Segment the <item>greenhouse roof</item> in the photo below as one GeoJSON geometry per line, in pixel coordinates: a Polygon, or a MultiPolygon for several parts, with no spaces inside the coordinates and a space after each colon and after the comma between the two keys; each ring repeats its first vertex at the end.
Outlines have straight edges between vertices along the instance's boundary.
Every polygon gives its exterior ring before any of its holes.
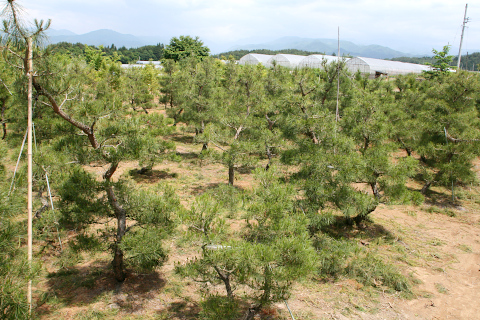
{"type": "Polygon", "coordinates": [[[306,56],[295,55],[289,54],[277,54],[269,59],[267,63],[268,66],[272,66],[275,61],[277,65],[278,65],[290,68],[294,68],[297,67],[306,56]]]}
{"type": "Polygon", "coordinates": [[[260,64],[267,65],[268,60],[274,56],[270,55],[253,53],[249,53],[241,58],[238,63],[242,65],[250,64],[248,65],[253,65],[260,64]]]}
{"type": "Polygon", "coordinates": [[[361,73],[374,74],[382,74],[393,75],[414,73],[417,74],[421,73],[424,71],[431,70],[431,66],[410,63],[406,63],[397,61],[393,61],[369,58],[359,57],[350,59],[346,64],[349,71],[353,73],[360,71],[361,73]]]}
{"type": "MultiPolygon", "coordinates": [[[[339,61],[337,56],[325,55],[315,54],[309,56],[305,58],[300,62],[300,66],[302,67],[315,68],[319,68],[322,66],[322,62],[325,61],[328,63],[339,61]]],[[[342,59],[349,60],[349,58],[340,58],[342,59]]]]}

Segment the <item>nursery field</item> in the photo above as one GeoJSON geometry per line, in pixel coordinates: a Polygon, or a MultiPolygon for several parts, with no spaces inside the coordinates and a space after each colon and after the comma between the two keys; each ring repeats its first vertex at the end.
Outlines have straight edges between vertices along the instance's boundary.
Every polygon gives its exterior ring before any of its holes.
{"type": "MultiPolygon", "coordinates": [[[[473,186],[458,191],[455,205],[450,204],[451,190],[444,188],[434,188],[424,204],[419,206],[393,205],[381,205],[371,215],[371,219],[360,226],[340,227],[335,231],[337,239],[343,239],[355,247],[357,259],[371,253],[388,264],[364,266],[364,273],[355,276],[344,274],[336,278],[316,276],[309,277],[295,284],[287,303],[296,319],[475,319],[479,311],[480,269],[480,188],[473,186]],[[390,268],[408,277],[412,283],[411,293],[392,292],[382,284],[382,268],[390,268]]],[[[61,268],[59,263],[60,255],[58,244],[36,243],[36,258],[42,259],[43,269],[34,290],[39,319],[198,319],[201,308],[201,284],[175,273],[175,266],[201,254],[201,247],[184,240],[185,226],[180,225],[167,244],[169,257],[163,266],[150,273],[130,272],[123,283],[115,282],[110,269],[111,256],[106,252],[83,253],[70,262],[69,268],[61,268]]],[[[117,171],[117,175],[128,175],[138,184],[148,188],[157,184],[168,183],[178,191],[182,203],[188,208],[196,195],[221,186],[227,187],[227,175],[222,165],[199,159],[201,145],[193,144],[193,135],[180,131],[171,137],[177,144],[177,155],[184,159],[180,162],[166,160],[145,174],[137,174],[139,167],[136,162],[127,163],[117,171]]],[[[279,302],[259,313],[259,319],[291,319],[285,303],[279,302]]],[[[235,190],[240,193],[251,188],[256,183],[251,172],[246,169],[238,174],[235,190]]],[[[234,230],[238,230],[244,222],[234,215],[229,217],[227,224],[234,230]]],[[[62,243],[65,248],[74,241],[76,234],[72,229],[62,243]]],[[[342,251],[337,258],[340,265],[349,255],[342,251]]],[[[96,225],[89,232],[101,230],[105,225],[96,225]]],[[[476,162],[475,171],[479,170],[480,163],[476,162]]]]}
{"type": "Polygon", "coordinates": [[[0,290],[0,319],[201,319],[205,320],[302,319],[476,319],[480,310],[480,74],[458,70],[451,73],[449,46],[435,52],[433,69],[419,74],[371,78],[369,74],[350,74],[343,59],[322,62],[320,68],[287,68],[282,66],[242,65],[213,58],[198,37],[179,36],[162,49],[161,69],[151,63],[140,68],[122,68],[118,54],[106,55],[102,48],[76,46],[59,50],[41,46],[51,21],[35,20],[32,29],[22,22],[17,1],[8,1],[3,12],[0,66],[0,290]]]}

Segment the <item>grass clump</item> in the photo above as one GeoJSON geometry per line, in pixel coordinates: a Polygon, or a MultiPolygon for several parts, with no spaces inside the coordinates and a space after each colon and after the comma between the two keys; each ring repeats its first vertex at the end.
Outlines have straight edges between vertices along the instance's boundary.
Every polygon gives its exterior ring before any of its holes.
{"type": "Polygon", "coordinates": [[[315,246],[319,257],[319,265],[318,272],[321,277],[331,277],[335,279],[342,277],[352,278],[366,286],[377,287],[386,287],[392,290],[409,294],[411,293],[411,286],[410,281],[393,266],[383,261],[383,259],[367,249],[359,247],[356,242],[343,239],[335,239],[323,234],[316,236],[315,246]]]}
{"type": "Polygon", "coordinates": [[[456,217],[456,214],[454,210],[447,208],[440,208],[436,206],[430,206],[424,209],[425,212],[432,213],[437,213],[446,215],[450,217],[456,217]]]}
{"type": "Polygon", "coordinates": [[[205,320],[231,320],[238,319],[240,315],[240,310],[238,301],[234,299],[228,297],[216,295],[211,295],[201,302],[202,310],[199,315],[199,318],[205,320]]]}

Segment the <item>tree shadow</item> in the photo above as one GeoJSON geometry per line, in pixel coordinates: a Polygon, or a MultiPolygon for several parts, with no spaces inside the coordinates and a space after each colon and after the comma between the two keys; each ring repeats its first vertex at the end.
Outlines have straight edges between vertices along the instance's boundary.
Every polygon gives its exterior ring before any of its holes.
{"type": "Polygon", "coordinates": [[[234,169],[241,174],[250,174],[257,168],[254,166],[241,166],[234,169]]]}
{"type": "Polygon", "coordinates": [[[174,134],[176,135],[171,135],[169,138],[174,141],[186,144],[193,144],[194,142],[194,136],[187,135],[183,134],[182,135],[174,134]]]}
{"type": "Polygon", "coordinates": [[[188,152],[182,153],[176,152],[176,155],[180,157],[184,160],[188,160],[197,159],[199,158],[199,154],[194,152],[188,152]]]}
{"type": "Polygon", "coordinates": [[[161,180],[176,178],[178,177],[178,173],[170,173],[164,170],[141,169],[139,170],[135,169],[133,169],[129,171],[129,175],[137,182],[142,183],[155,183],[161,180]]]}
{"type": "Polygon", "coordinates": [[[352,222],[352,219],[344,216],[336,216],[334,223],[321,229],[321,231],[333,238],[338,239],[344,238],[349,239],[372,239],[383,238],[388,241],[392,241],[397,238],[392,232],[387,229],[382,225],[375,223],[368,218],[362,222],[358,225],[352,222]]]}
{"type": "Polygon", "coordinates": [[[204,193],[208,191],[208,190],[212,190],[218,188],[219,186],[220,185],[224,183],[207,183],[209,184],[204,184],[196,186],[193,189],[192,187],[191,194],[194,195],[199,195],[204,193]]]}
{"type": "MultiPolygon", "coordinates": [[[[199,313],[201,309],[198,305],[190,302],[180,301],[172,302],[168,308],[166,309],[169,314],[169,319],[184,319],[186,320],[191,319],[198,319],[199,313]]],[[[163,313],[162,311],[158,313],[163,313]]]]}
{"type": "Polygon", "coordinates": [[[443,192],[438,192],[434,190],[429,189],[426,193],[425,196],[425,201],[424,203],[431,206],[438,206],[438,207],[454,209],[459,205],[456,201],[452,201],[452,196],[443,192]]]}
{"type": "Polygon", "coordinates": [[[55,305],[60,304],[69,307],[79,307],[88,305],[94,303],[103,298],[108,300],[109,307],[120,308],[127,312],[135,312],[143,309],[143,303],[153,298],[156,291],[164,287],[167,282],[156,272],[145,274],[140,274],[128,271],[126,280],[122,283],[116,281],[109,262],[100,262],[95,265],[67,268],[51,273],[47,277],[47,289],[45,293],[39,297],[37,304],[38,306],[36,312],[40,315],[47,315],[55,312],[55,305]]]}

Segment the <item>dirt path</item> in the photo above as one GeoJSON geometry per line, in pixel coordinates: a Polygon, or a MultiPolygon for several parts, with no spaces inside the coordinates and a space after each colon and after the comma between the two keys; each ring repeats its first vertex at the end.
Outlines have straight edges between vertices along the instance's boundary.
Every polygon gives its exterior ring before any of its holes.
{"type": "Polygon", "coordinates": [[[422,282],[416,289],[422,296],[410,301],[397,301],[396,305],[399,311],[405,315],[405,319],[480,319],[480,227],[478,223],[478,212],[472,211],[468,212],[462,211],[458,217],[450,217],[436,213],[417,212],[416,216],[411,216],[399,210],[390,210],[386,209],[375,213],[373,218],[400,224],[406,229],[411,229],[414,235],[409,241],[421,241],[427,245],[423,245],[424,254],[434,257],[433,261],[425,261],[424,265],[411,267],[414,276],[422,282]]]}

